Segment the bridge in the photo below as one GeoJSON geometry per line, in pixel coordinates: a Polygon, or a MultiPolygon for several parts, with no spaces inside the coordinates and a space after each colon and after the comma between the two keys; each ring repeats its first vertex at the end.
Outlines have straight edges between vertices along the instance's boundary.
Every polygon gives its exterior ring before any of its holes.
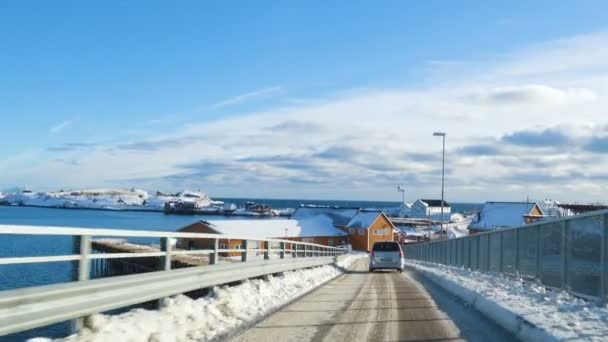
{"type": "MultiPolygon", "coordinates": [[[[288,240],[251,238],[244,236],[149,231],[0,225],[0,235],[51,236],[71,237],[74,253],[63,255],[0,257],[0,265],[16,265],[32,263],[71,262],[75,264],[72,282],[0,291],[0,336],[71,320],[75,332],[85,326],[90,315],[152,301],[159,301],[172,296],[214,286],[291,271],[331,265],[342,267],[339,262],[352,256],[346,249],[288,240]],[[94,279],[90,279],[93,260],[158,258],[159,270],[150,272],[94,279]],[[96,239],[110,237],[159,239],[159,250],[128,253],[93,253],[91,247],[96,239]],[[173,269],[171,260],[179,256],[207,255],[208,265],[173,269]],[[211,249],[179,250],[174,247],[174,239],[203,239],[210,242],[211,249]],[[240,249],[220,248],[219,243],[222,239],[242,240],[240,249]],[[239,253],[240,259],[222,263],[220,254],[239,253]]],[[[491,326],[491,318],[459,308],[450,314],[450,307],[460,303],[446,305],[439,290],[412,271],[367,273],[367,257],[360,254],[353,264],[343,269],[341,274],[278,307],[266,311],[264,315],[236,331],[221,335],[222,339],[241,341],[378,341],[461,340],[475,336],[493,340],[511,340],[517,338],[512,333],[494,326],[471,335],[462,329],[461,315],[478,315],[473,326],[491,326]]],[[[430,264],[443,264],[487,272],[499,272],[523,278],[591,300],[605,301],[608,276],[607,267],[608,237],[606,225],[608,210],[563,219],[536,223],[512,229],[498,230],[461,238],[406,246],[406,258],[430,264]]]]}

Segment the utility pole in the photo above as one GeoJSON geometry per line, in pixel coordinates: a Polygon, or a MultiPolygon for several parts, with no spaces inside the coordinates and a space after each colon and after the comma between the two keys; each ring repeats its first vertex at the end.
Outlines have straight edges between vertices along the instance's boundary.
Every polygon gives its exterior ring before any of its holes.
{"type": "Polygon", "coordinates": [[[447,232],[444,232],[444,227],[443,223],[444,219],[444,196],[445,162],[445,141],[446,133],[444,132],[435,132],[434,131],[433,136],[441,136],[442,138],[442,170],[441,193],[441,230],[442,234],[445,234],[444,239],[448,240],[447,239],[447,232]]]}

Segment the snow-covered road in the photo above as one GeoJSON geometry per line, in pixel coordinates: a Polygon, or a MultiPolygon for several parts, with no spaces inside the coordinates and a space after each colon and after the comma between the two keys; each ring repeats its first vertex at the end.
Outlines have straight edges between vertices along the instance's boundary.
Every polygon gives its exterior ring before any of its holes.
{"type": "Polygon", "coordinates": [[[368,259],[357,260],[353,270],[322,286],[270,316],[233,340],[235,341],[392,341],[415,340],[456,340],[461,339],[460,331],[448,316],[437,307],[434,301],[421,284],[408,275],[392,271],[368,273],[368,259]]]}

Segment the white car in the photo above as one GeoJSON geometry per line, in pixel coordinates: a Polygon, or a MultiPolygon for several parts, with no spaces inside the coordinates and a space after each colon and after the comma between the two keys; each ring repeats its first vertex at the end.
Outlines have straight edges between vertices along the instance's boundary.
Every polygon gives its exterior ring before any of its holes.
{"type": "Polygon", "coordinates": [[[369,272],[379,269],[395,269],[403,273],[405,261],[404,258],[404,253],[399,243],[392,241],[382,241],[380,242],[375,242],[370,253],[369,272]]]}

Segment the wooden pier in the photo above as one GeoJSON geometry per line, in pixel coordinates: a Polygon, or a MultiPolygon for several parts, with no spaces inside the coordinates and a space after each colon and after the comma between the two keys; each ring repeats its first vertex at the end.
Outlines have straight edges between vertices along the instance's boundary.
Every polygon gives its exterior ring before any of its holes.
{"type": "MultiPolygon", "coordinates": [[[[160,257],[142,257],[138,258],[125,258],[93,259],[91,267],[93,278],[108,276],[141,273],[155,271],[162,269],[160,263],[160,257]]],[[[155,245],[130,243],[123,239],[97,239],[92,241],[92,247],[93,253],[137,253],[160,252],[160,247],[155,245]]],[[[209,264],[209,254],[201,254],[196,256],[192,255],[173,255],[171,259],[171,269],[189,267],[204,266],[209,264]]],[[[220,257],[220,261],[227,262],[235,262],[235,260],[228,258],[220,257]]],[[[182,249],[175,248],[174,250],[178,251],[182,249]]]]}

